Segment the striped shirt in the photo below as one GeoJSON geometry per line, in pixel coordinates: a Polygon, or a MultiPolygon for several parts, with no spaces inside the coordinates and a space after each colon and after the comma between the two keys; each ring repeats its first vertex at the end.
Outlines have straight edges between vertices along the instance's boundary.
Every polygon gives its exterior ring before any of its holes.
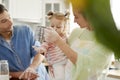
{"type": "MultiPolygon", "coordinates": [[[[47,60],[50,65],[57,64],[66,64],[67,58],[60,48],[55,45],[51,43],[43,42],[44,43],[40,46],[44,48],[45,48],[47,52],[46,55],[45,55],[47,60]]],[[[64,36],[62,38],[66,43],[66,37],[64,36]]]]}

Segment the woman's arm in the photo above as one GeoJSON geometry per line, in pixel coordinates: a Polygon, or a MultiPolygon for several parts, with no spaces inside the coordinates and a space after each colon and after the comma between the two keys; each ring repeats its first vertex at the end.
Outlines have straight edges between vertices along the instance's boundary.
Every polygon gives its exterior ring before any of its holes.
{"type": "Polygon", "coordinates": [[[45,36],[44,34],[45,38],[45,41],[49,43],[53,43],[57,45],[64,53],[71,61],[74,65],[75,64],[77,60],[77,53],[70,48],[68,44],[65,44],[67,43],[62,40],[62,39],[55,30],[49,27],[50,28],[46,28],[45,31],[45,36]]]}
{"type": "Polygon", "coordinates": [[[77,60],[77,53],[70,48],[68,44],[65,43],[67,42],[65,42],[60,38],[58,38],[58,39],[55,43],[65,54],[70,60],[73,64],[75,64],[77,60]]]}

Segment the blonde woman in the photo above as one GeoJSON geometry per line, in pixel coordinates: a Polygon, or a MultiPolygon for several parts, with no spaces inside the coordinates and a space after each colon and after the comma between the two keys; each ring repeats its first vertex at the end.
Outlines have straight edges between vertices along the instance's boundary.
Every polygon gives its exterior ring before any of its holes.
{"type": "Polygon", "coordinates": [[[102,71],[107,68],[109,66],[112,55],[112,51],[108,50],[105,46],[102,45],[96,40],[95,35],[93,30],[84,16],[79,10],[75,9],[73,10],[74,16],[74,21],[78,23],[82,29],[82,31],[80,28],[76,29],[73,31],[68,39],[68,41],[69,45],[65,43],[59,35],[59,34],[56,33],[54,29],[50,28],[45,29],[45,38],[46,42],[53,43],[61,49],[65,54],[68,58],[74,65],[73,64],[72,80],[100,80],[100,76],[102,75],[102,71]]]}

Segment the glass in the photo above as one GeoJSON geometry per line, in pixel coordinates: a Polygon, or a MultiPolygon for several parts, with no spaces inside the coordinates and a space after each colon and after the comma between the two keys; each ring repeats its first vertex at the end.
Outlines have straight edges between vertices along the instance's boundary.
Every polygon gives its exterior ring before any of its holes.
{"type": "Polygon", "coordinates": [[[45,41],[44,36],[44,29],[47,28],[43,26],[38,26],[36,29],[35,34],[35,38],[38,42],[39,40],[41,44],[43,42],[45,41]]]}
{"type": "Polygon", "coordinates": [[[9,69],[7,60],[0,60],[0,79],[5,80],[9,80],[9,69]]]}

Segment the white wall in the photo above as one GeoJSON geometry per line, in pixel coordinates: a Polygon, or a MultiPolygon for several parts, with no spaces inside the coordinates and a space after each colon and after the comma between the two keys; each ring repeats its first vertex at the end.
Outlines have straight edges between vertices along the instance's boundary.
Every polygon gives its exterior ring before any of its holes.
{"type": "Polygon", "coordinates": [[[114,19],[116,23],[118,29],[120,29],[120,0],[111,0],[111,7],[114,19]]]}

